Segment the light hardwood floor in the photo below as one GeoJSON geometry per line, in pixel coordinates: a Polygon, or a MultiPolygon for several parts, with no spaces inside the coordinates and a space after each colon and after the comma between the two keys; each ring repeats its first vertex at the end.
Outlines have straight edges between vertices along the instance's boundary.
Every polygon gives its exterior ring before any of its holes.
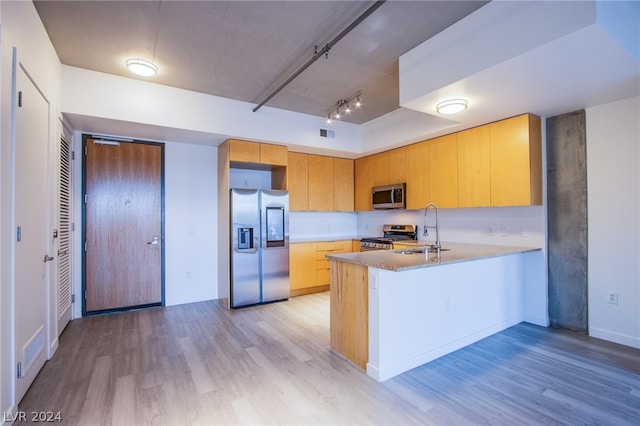
{"type": "Polygon", "coordinates": [[[600,424],[609,425],[640,424],[640,350],[568,332],[521,324],[379,385],[358,368],[329,351],[329,293],[297,297],[285,302],[231,311],[225,310],[213,301],[90,317],[72,321],[62,335],[57,353],[45,366],[18,408],[25,412],[59,411],[64,423],[76,425],[306,424],[452,424],[456,425],[489,424],[519,425],[526,424],[600,424]]]}

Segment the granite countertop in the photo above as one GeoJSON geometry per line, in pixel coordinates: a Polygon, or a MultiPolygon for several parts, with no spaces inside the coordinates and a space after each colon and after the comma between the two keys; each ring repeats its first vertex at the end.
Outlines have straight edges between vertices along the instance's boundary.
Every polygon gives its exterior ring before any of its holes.
{"type": "MultiPolygon", "coordinates": [[[[426,257],[424,252],[413,254],[405,254],[401,252],[414,249],[382,250],[326,255],[329,259],[394,271],[402,271],[462,262],[542,250],[541,248],[529,247],[519,247],[475,244],[451,243],[443,242],[440,257],[434,252],[428,252],[426,257]]],[[[414,250],[420,250],[419,246],[414,250]]]]}

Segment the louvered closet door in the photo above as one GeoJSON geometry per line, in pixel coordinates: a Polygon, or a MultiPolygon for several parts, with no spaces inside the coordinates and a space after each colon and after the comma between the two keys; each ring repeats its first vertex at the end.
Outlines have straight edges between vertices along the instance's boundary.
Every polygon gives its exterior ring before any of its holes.
{"type": "Polygon", "coordinates": [[[58,223],[58,297],[58,331],[60,335],[71,318],[72,307],[71,298],[71,220],[70,209],[71,191],[71,148],[69,143],[62,137],[60,141],[59,158],[59,191],[58,198],[59,202],[58,223]]]}

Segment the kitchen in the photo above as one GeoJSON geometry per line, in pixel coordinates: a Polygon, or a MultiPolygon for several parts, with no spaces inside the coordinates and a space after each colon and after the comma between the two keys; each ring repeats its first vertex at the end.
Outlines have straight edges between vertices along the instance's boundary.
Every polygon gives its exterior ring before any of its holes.
{"type": "MultiPolygon", "coordinates": [[[[237,103],[132,80],[59,65],[47,48],[34,46],[33,36],[11,26],[12,10],[3,9],[3,26],[10,30],[4,42],[17,41],[25,64],[50,61],[53,77],[44,77],[35,70],[35,78],[46,82],[60,78],[65,92],[61,109],[81,127],[90,129],[98,116],[111,125],[138,123],[129,133],[136,134],[144,130],[148,138],[172,141],[185,139],[185,132],[178,129],[190,129],[191,144],[166,142],[167,240],[174,241],[167,249],[167,276],[166,303],[171,305],[215,298],[219,296],[208,278],[217,275],[218,266],[209,260],[217,257],[217,204],[216,177],[217,149],[205,144],[209,134],[241,134],[249,140],[266,140],[300,146],[308,139],[337,152],[345,152],[344,140],[354,141],[352,150],[344,155],[353,157],[365,151],[360,141],[366,140],[368,149],[380,149],[392,129],[398,133],[393,140],[410,140],[424,135],[419,128],[398,128],[403,118],[393,115],[384,123],[372,123],[362,129],[343,123],[334,124],[340,139],[320,141],[316,135],[318,124],[308,116],[284,117],[277,111],[269,111],[268,116],[253,114],[237,103]],[[191,105],[195,111],[214,111],[220,120],[214,126],[209,117],[179,116],[171,105],[191,105]],[[184,277],[187,270],[193,273],[190,281],[184,277]],[[88,91],[95,94],[91,100],[85,96],[88,91]]],[[[624,151],[637,149],[637,128],[627,125],[637,118],[637,94],[627,100],[621,97],[587,106],[590,157],[609,160],[590,165],[590,205],[590,237],[601,238],[590,245],[594,257],[600,247],[627,247],[623,237],[628,232],[623,223],[637,227],[637,207],[633,198],[622,197],[611,203],[612,194],[603,187],[626,187],[637,180],[637,155],[616,156],[610,145],[617,142],[624,151]],[[622,206],[620,214],[627,219],[611,224],[607,208],[610,204],[622,206]],[[632,164],[622,163],[623,176],[612,172],[610,164],[619,164],[622,159],[632,164]]],[[[545,243],[545,209],[541,207],[499,208],[441,211],[442,240],[523,245],[523,240],[539,246],[545,243]]],[[[385,223],[421,224],[421,211],[410,210],[397,213],[380,212],[338,213],[315,212],[292,214],[291,229],[300,238],[378,235],[385,223]]],[[[638,333],[632,326],[611,318],[631,317],[637,309],[622,303],[616,312],[601,296],[608,291],[608,281],[593,281],[610,272],[608,266],[595,259],[590,290],[594,292],[591,325],[610,337],[633,342],[638,333]]],[[[8,172],[5,111],[10,110],[3,103],[3,174],[8,172]]],[[[630,301],[637,299],[637,284],[631,284],[619,291],[630,301]]],[[[633,283],[633,271],[620,267],[619,281],[633,283]]],[[[12,73],[4,67],[12,62],[5,48],[3,58],[3,82],[12,73]]],[[[3,262],[3,305],[6,300],[8,270],[3,262]]],[[[20,16],[16,22],[31,22],[34,15],[20,16]]],[[[3,215],[3,234],[10,234],[3,215]]],[[[43,34],[42,29],[34,24],[34,34],[43,34]]],[[[611,254],[604,252],[597,258],[608,259],[611,254]]],[[[8,249],[2,248],[3,260],[8,255],[8,249]]],[[[51,89],[53,99],[60,90],[51,89]]],[[[3,318],[2,326],[5,331],[8,323],[3,318]]],[[[626,265],[637,264],[634,257],[626,265]]],[[[82,263],[76,258],[76,269],[82,263]]],[[[2,314],[9,312],[4,304],[2,314]]],[[[76,218],[81,216],[76,205],[76,218]]],[[[3,387],[6,370],[3,366],[3,387]]],[[[627,253],[634,255],[633,247],[627,253]]],[[[3,190],[5,201],[8,194],[3,190]]]]}

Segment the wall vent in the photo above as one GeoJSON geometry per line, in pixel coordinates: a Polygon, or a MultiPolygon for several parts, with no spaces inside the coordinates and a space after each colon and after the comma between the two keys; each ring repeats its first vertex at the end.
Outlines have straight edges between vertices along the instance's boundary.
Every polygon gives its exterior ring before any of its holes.
{"type": "Polygon", "coordinates": [[[320,129],[320,136],[323,137],[334,139],[335,137],[335,130],[327,129],[320,129]]]}
{"type": "Polygon", "coordinates": [[[25,376],[26,375],[36,359],[38,358],[44,349],[44,328],[42,325],[35,334],[31,338],[28,343],[24,346],[22,352],[23,360],[23,364],[22,375],[25,376]]]}

